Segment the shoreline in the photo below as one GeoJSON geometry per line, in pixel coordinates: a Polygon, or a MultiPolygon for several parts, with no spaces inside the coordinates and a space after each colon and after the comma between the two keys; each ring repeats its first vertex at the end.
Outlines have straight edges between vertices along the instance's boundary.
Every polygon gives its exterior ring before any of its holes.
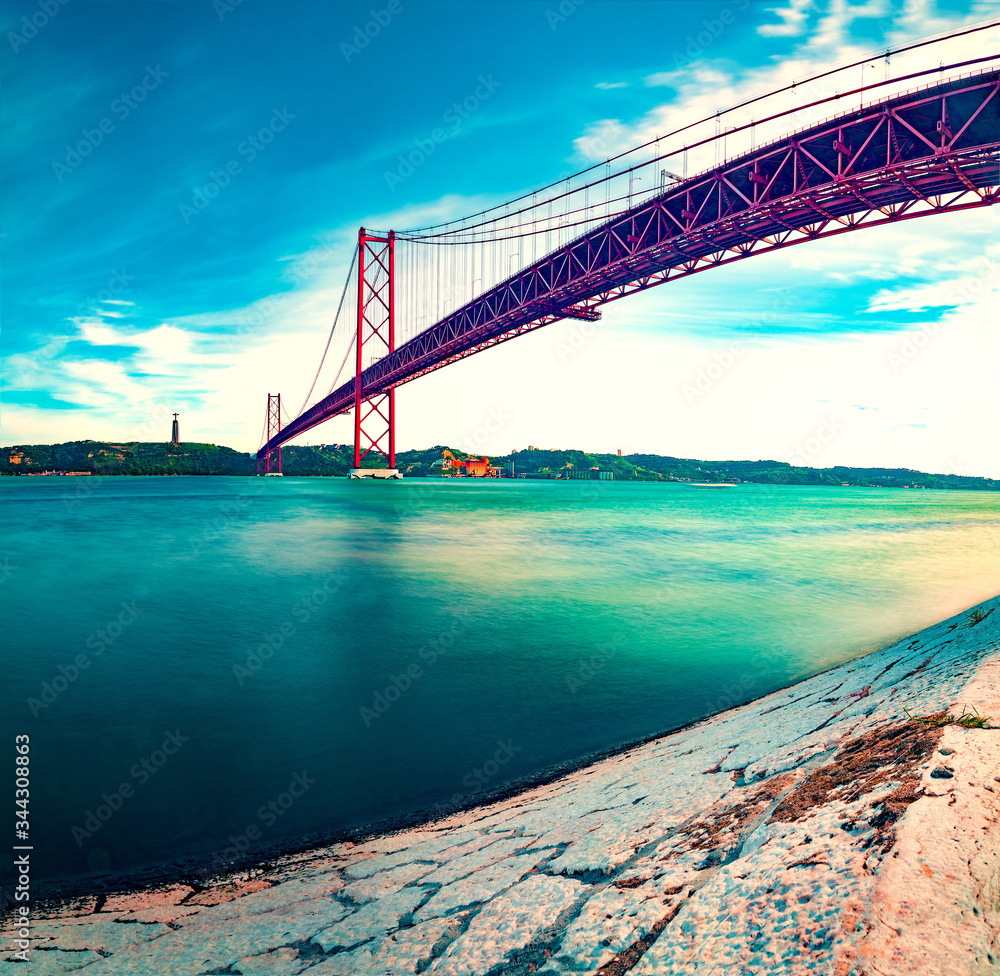
{"type": "Polygon", "coordinates": [[[218,876],[260,871],[277,862],[346,843],[361,844],[379,837],[390,836],[429,825],[446,818],[493,805],[547,785],[602,762],[696,727],[706,722],[790,689],[889,647],[912,635],[902,634],[894,640],[862,649],[855,657],[794,680],[717,712],[712,712],[678,725],[640,736],[554,764],[454,802],[440,804],[431,809],[423,808],[341,828],[284,839],[228,858],[223,857],[224,851],[209,851],[170,861],[142,865],[102,875],[80,875],[34,880],[35,902],[44,910],[49,906],[86,898],[128,891],[137,894],[173,883],[198,882],[218,876]]]}
{"type": "Polygon", "coordinates": [[[257,973],[467,973],[683,971],[702,957],[746,966],[769,945],[768,966],[783,971],[807,957],[824,972],[863,972],[877,958],[881,972],[975,972],[1000,958],[1000,909],[982,895],[1000,884],[1000,729],[1000,596],[977,605],[984,616],[975,623],[969,611],[726,711],[548,771],[441,815],[382,831],[372,824],[349,839],[306,846],[188,885],[179,873],[167,884],[51,899],[35,922],[33,949],[49,963],[61,950],[96,972],[203,971],[214,968],[257,973]],[[912,721],[964,706],[994,717],[990,729],[912,721]],[[218,955],[200,969],[173,967],[210,946],[218,955]],[[760,882],[777,878],[783,891],[762,898],[760,882]],[[236,932],[234,949],[217,946],[216,931],[236,932]]]}
{"type": "MultiPolygon", "coordinates": [[[[837,484],[814,482],[805,483],[740,480],[721,482],[700,482],[679,478],[675,479],[646,477],[618,478],[612,483],[672,485],[700,488],[732,488],[750,486],[765,488],[850,488],[854,489],[947,492],[1000,492],[1000,487],[959,485],[859,484],[846,482],[837,484]]],[[[256,479],[263,476],[255,473],[163,472],[149,473],[78,471],[25,472],[0,471],[0,479],[9,478],[44,477],[50,478],[91,477],[98,481],[108,478],[164,478],[168,477],[256,479]]],[[[448,476],[417,474],[400,476],[400,480],[439,482],[476,482],[537,481],[601,483],[596,479],[578,479],[556,476],[536,477],[532,476],[496,477],[448,476]]],[[[307,473],[289,474],[283,473],[282,478],[299,479],[322,479],[343,481],[368,479],[350,479],[347,474],[307,473]]]]}

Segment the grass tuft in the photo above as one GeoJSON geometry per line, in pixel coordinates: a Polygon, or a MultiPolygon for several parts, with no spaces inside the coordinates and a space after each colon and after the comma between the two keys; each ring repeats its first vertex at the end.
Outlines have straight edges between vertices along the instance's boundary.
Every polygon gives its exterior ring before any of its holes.
{"type": "Polygon", "coordinates": [[[915,716],[904,706],[904,711],[910,720],[933,727],[939,727],[952,724],[956,724],[966,729],[981,728],[990,728],[987,724],[990,720],[990,716],[981,716],[975,706],[971,706],[971,711],[963,705],[962,715],[956,716],[946,711],[942,711],[925,716],[915,716]]]}

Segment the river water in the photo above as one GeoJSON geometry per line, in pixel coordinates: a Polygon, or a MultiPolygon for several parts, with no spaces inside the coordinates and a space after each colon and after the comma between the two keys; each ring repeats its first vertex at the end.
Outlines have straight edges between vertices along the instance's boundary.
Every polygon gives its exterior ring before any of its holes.
{"type": "Polygon", "coordinates": [[[1000,499],[996,494],[940,491],[584,482],[426,480],[380,483],[327,479],[131,478],[0,478],[0,604],[4,621],[3,779],[12,777],[14,735],[30,735],[32,865],[36,878],[83,877],[192,857],[213,866],[216,852],[268,848],[419,810],[450,811],[470,796],[754,698],[944,618],[1000,591],[1000,499]]]}

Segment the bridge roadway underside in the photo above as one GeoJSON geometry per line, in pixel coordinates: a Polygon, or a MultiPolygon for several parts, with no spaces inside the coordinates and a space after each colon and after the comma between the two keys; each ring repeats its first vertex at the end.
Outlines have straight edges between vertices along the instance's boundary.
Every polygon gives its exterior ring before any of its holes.
{"type": "MultiPolygon", "coordinates": [[[[545,256],[405,343],[360,374],[362,397],[378,394],[452,362],[565,317],[596,317],[596,307],[654,285],[775,249],[883,223],[993,204],[1000,194],[1000,72],[992,71],[951,81],[866,106],[779,140],[665,190],[545,256]]],[[[289,424],[260,450],[259,456],[329,418],[353,408],[357,379],[351,379],[289,424]]]]}

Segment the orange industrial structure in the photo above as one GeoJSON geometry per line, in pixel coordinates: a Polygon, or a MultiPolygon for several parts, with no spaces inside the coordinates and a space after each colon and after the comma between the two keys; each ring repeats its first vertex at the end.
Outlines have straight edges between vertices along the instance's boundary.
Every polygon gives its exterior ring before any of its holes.
{"type": "Polygon", "coordinates": [[[465,460],[459,460],[450,450],[444,449],[443,458],[442,472],[451,476],[464,477],[500,477],[500,469],[492,467],[487,456],[480,459],[472,458],[465,460]]]}

